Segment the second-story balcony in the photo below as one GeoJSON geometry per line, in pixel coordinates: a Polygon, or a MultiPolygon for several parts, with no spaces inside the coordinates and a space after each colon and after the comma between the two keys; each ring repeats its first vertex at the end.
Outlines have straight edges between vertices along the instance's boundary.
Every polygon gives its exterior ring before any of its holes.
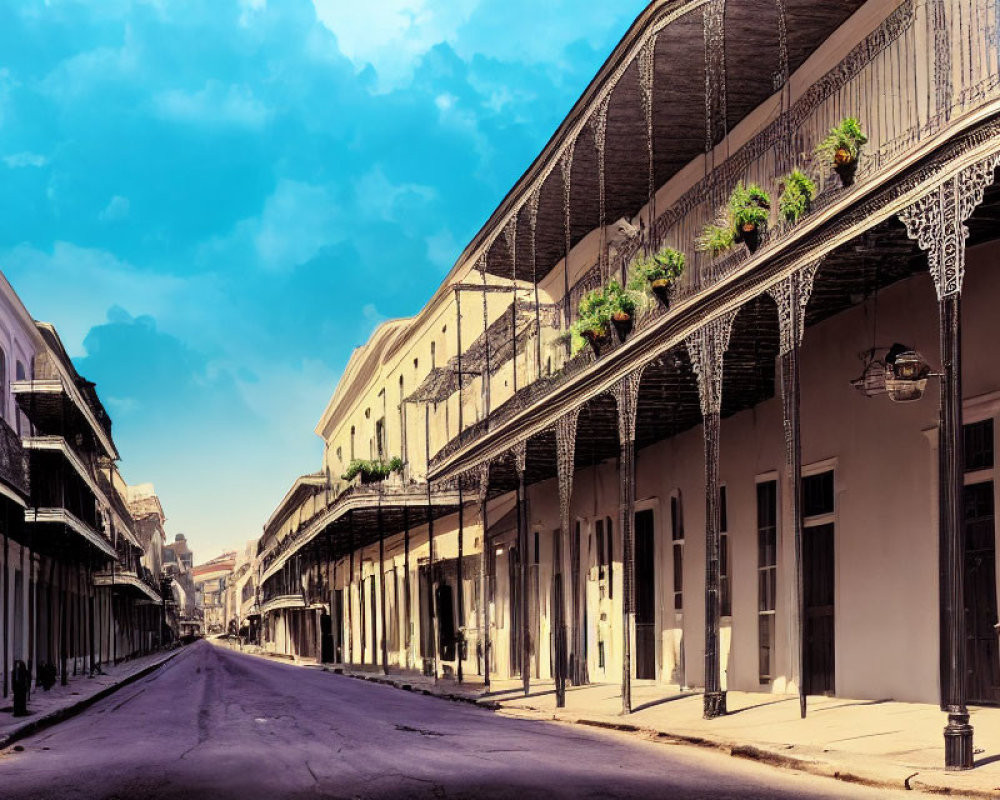
{"type": "Polygon", "coordinates": [[[20,437],[4,420],[0,419],[0,494],[4,494],[19,505],[25,506],[30,496],[30,480],[28,460],[20,437]]]}
{"type": "Polygon", "coordinates": [[[292,557],[320,552],[328,554],[347,551],[351,547],[360,547],[378,540],[379,535],[389,536],[401,531],[407,526],[414,528],[426,524],[428,520],[454,513],[460,504],[457,484],[445,483],[434,486],[429,496],[426,483],[353,484],[291,534],[279,542],[263,555],[261,585],[266,593],[268,581],[278,575],[292,557]]]}
{"type": "Polygon", "coordinates": [[[160,603],[162,599],[159,588],[148,571],[136,571],[124,569],[116,569],[112,570],[105,570],[94,574],[93,579],[94,586],[134,592],[142,598],[151,602],[160,603]]]}

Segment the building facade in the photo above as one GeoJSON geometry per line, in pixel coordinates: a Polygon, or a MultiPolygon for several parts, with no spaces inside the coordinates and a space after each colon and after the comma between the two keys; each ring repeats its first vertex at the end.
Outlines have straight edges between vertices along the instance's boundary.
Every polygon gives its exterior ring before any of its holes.
{"type": "Polygon", "coordinates": [[[263,625],[283,651],[380,669],[418,669],[442,678],[554,680],[562,704],[567,683],[619,683],[626,714],[635,680],[704,692],[706,717],[725,715],[728,689],[798,695],[803,716],[811,694],[938,703],[947,714],[945,760],[950,768],[971,767],[973,734],[967,705],[1000,703],[1000,657],[997,646],[996,458],[1000,372],[995,360],[999,190],[993,183],[1000,158],[1000,20],[993,0],[875,0],[822,4],[783,0],[657,0],[643,12],[539,156],[469,245],[441,287],[415,318],[384,323],[354,355],[316,430],[325,443],[323,471],[298,480],[266,525],[259,549],[263,625]],[[668,247],[685,256],[683,273],[614,328],[603,322],[603,347],[579,350],[570,342],[587,293],[633,276],[637,265],[668,247]],[[350,474],[357,458],[384,464],[396,456],[404,466],[383,481],[350,474]],[[795,169],[809,175],[815,189],[797,212],[787,203],[795,169]],[[770,193],[741,228],[740,190],[751,183],[770,193]],[[819,146],[853,119],[867,135],[845,146],[819,146]],[[703,238],[715,223],[725,235],[721,245],[703,238]]]}
{"type": "Polygon", "coordinates": [[[194,567],[192,574],[195,591],[195,606],[201,612],[204,626],[204,634],[220,634],[228,632],[228,620],[226,602],[226,590],[227,580],[235,568],[237,553],[227,552],[208,562],[194,567]]]}
{"type": "Polygon", "coordinates": [[[163,643],[163,614],[158,562],[159,543],[152,535],[147,540],[130,510],[130,491],[117,468],[118,453],[111,434],[111,422],[92,383],[77,373],[53,326],[34,322],[6,280],[0,277],[0,514],[3,518],[0,551],[0,616],[2,620],[3,695],[11,692],[11,677],[20,661],[28,670],[35,684],[46,687],[70,676],[96,672],[102,665],[146,652],[163,643]]]}

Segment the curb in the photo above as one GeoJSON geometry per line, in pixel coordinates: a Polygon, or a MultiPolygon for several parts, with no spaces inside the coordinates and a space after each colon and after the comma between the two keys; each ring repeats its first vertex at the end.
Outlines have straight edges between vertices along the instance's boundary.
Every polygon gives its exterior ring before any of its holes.
{"type": "Polygon", "coordinates": [[[352,674],[340,668],[324,670],[345,677],[390,686],[397,689],[434,697],[438,699],[475,705],[493,712],[515,710],[539,718],[567,724],[598,728],[645,738],[716,750],[733,757],[756,761],[777,768],[791,770],[874,788],[914,791],[926,794],[996,800],[997,793],[993,791],[953,786],[921,780],[918,772],[899,778],[889,778],[861,770],[848,771],[834,764],[812,759],[781,754],[751,744],[741,744],[639,726],[634,724],[594,718],[566,718],[532,707],[515,707],[509,710],[499,702],[479,700],[473,697],[459,695],[416,686],[408,682],[376,674],[352,674]]]}
{"type": "Polygon", "coordinates": [[[178,655],[185,650],[185,646],[180,648],[163,660],[144,668],[114,684],[105,687],[91,696],[83,698],[71,705],[48,713],[37,719],[28,722],[6,735],[0,738],[0,751],[20,740],[77,715],[91,706],[121,689],[147,676],[172,660],[178,655]]]}

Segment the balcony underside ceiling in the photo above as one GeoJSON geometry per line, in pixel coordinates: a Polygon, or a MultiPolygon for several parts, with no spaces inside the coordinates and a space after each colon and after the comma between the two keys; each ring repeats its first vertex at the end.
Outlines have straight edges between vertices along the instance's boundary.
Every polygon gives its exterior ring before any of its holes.
{"type": "MultiPolygon", "coordinates": [[[[598,141],[593,104],[613,73],[620,68],[650,20],[645,14],[623,41],[543,151],[463,254],[464,258],[492,240],[487,256],[488,272],[510,278],[516,272],[516,278],[529,281],[541,279],[562,259],[566,251],[565,204],[566,187],[561,166],[552,162],[581,119],[590,119],[577,136],[569,174],[570,246],[600,226],[598,141]],[[518,206],[516,243],[513,250],[497,227],[513,207],[518,206]],[[536,235],[532,242],[530,191],[549,169],[538,195],[536,235]]],[[[862,0],[819,2],[812,0],[738,0],[725,3],[724,92],[711,100],[720,115],[725,108],[725,123],[713,126],[713,145],[773,93],[782,73],[780,31],[783,26],[790,74],[862,4],[862,0]],[[779,25],[779,7],[784,7],[785,25],[779,25]]],[[[706,149],[706,6],[680,2],[663,4],[652,15],[653,20],[688,6],[692,7],[657,33],[653,60],[652,143],[653,185],[659,188],[706,149]]],[[[634,217],[649,199],[650,157],[638,59],[633,59],[613,86],[607,108],[605,146],[605,221],[634,217]]]]}
{"type": "MultiPolygon", "coordinates": [[[[933,291],[925,253],[907,236],[903,224],[892,216],[827,254],[816,275],[812,296],[806,310],[806,341],[810,327],[871,299],[877,292],[899,281],[918,276],[933,291]]],[[[724,359],[723,416],[729,416],[774,396],[779,337],[777,310],[773,300],[766,293],[744,303],[735,320],[729,349],[724,359]]],[[[638,398],[637,441],[640,449],[701,424],[698,390],[683,342],[658,356],[644,370],[638,398]]],[[[605,392],[586,399],[580,406],[574,462],[578,469],[618,456],[617,406],[612,394],[605,392]]],[[[586,350],[565,366],[564,374],[529,385],[486,419],[466,430],[464,443],[478,442],[490,432],[501,431],[507,421],[526,411],[538,418],[546,414],[545,398],[558,394],[560,382],[595,366],[595,357],[586,350]]],[[[547,426],[527,441],[526,482],[530,484],[556,477],[555,418],[547,426]]],[[[995,183],[986,189],[983,203],[977,207],[968,222],[970,247],[997,239],[1000,232],[1000,185],[995,183]]],[[[491,462],[491,496],[511,491],[518,485],[513,456],[509,450],[491,462]]],[[[432,460],[435,467],[462,448],[455,439],[432,460]]],[[[644,362],[649,354],[635,350],[636,357],[644,362]]],[[[857,375],[844,375],[845,382],[857,375]]]]}

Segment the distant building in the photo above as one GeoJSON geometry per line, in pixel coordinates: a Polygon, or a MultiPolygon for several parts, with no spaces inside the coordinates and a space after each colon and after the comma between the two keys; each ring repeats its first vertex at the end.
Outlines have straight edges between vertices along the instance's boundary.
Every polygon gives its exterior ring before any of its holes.
{"type": "Polygon", "coordinates": [[[192,574],[195,588],[195,604],[204,614],[204,631],[209,634],[224,633],[227,628],[227,623],[224,594],[226,586],[226,580],[235,568],[237,555],[235,551],[225,553],[210,561],[195,567],[192,574]]]}

